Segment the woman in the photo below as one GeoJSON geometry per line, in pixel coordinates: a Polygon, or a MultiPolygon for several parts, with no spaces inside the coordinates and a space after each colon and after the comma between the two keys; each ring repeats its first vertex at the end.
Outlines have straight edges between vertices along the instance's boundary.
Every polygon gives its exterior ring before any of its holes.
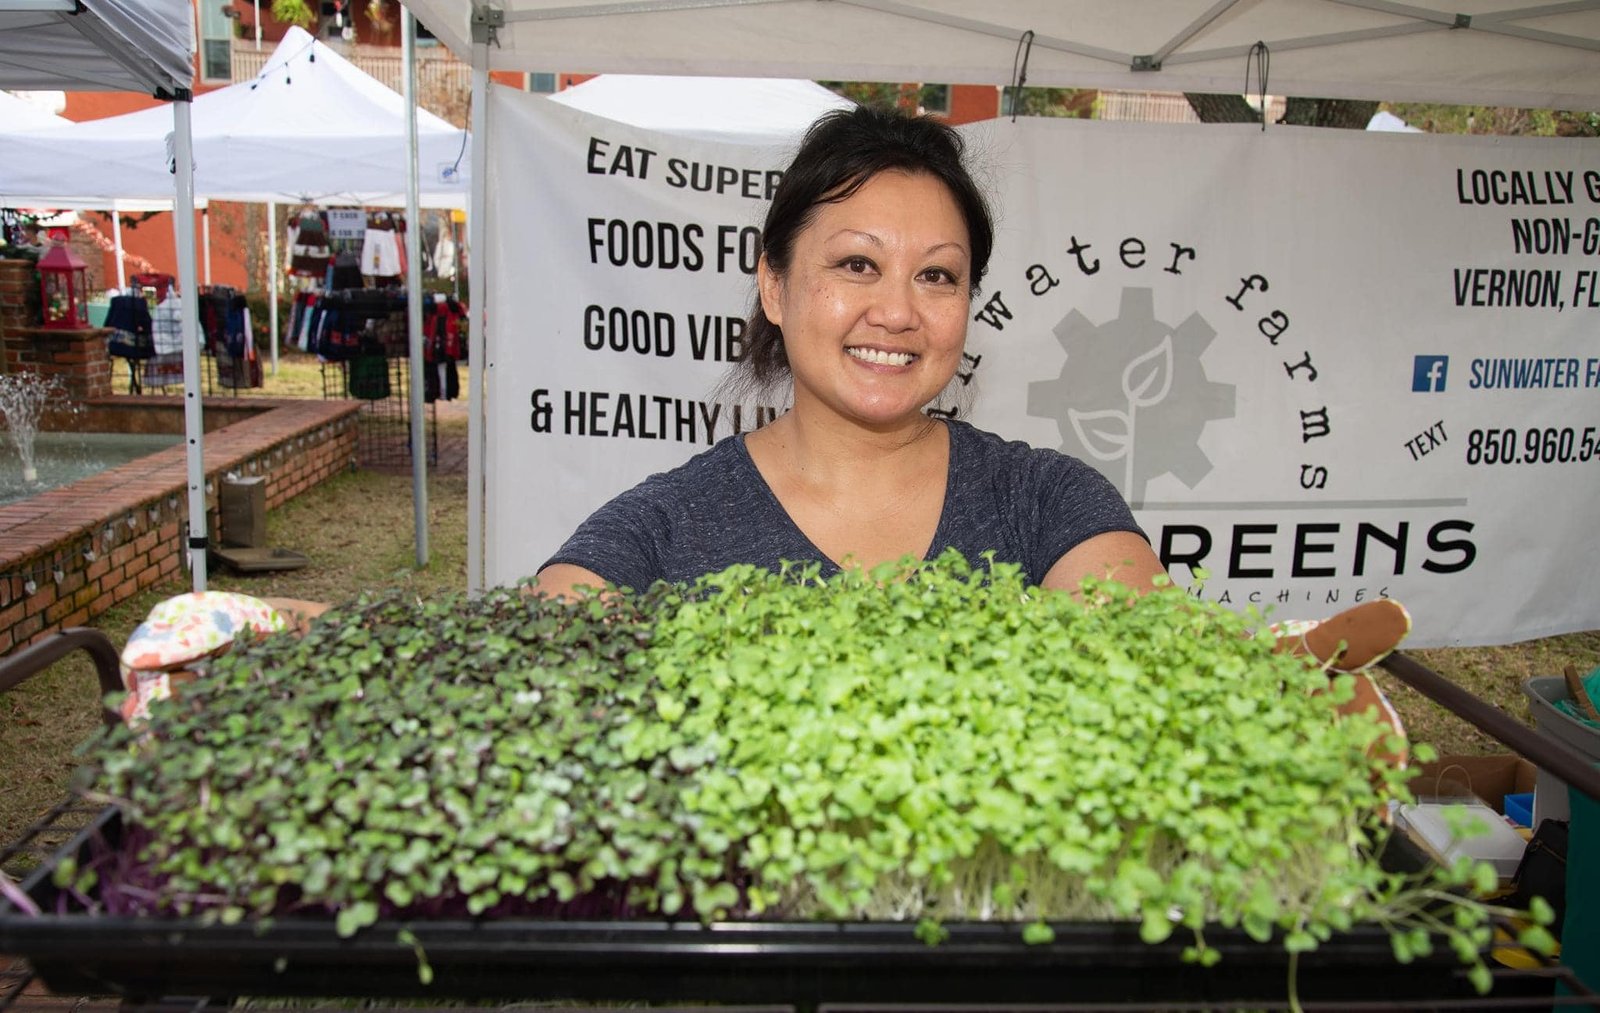
{"type": "Polygon", "coordinates": [[[792,382],[793,409],[757,432],[726,439],[674,471],[654,476],[596,511],[539,571],[538,590],[561,595],[580,585],[643,588],[657,580],[685,581],[741,561],[776,569],[781,561],[822,561],[824,576],[846,565],[870,566],[908,556],[931,559],[952,546],[974,561],[985,551],[1023,566],[1032,583],[1073,590],[1091,574],[1145,589],[1163,569],[1115,488],[1093,469],[1066,455],[1008,442],[962,422],[933,419],[923,411],[952,380],[961,361],[971,307],[992,250],[992,226],[986,203],[964,167],[960,135],[937,121],[859,107],[826,115],[811,128],[775,195],[764,226],[754,307],[741,369],[752,387],[792,382]]]}

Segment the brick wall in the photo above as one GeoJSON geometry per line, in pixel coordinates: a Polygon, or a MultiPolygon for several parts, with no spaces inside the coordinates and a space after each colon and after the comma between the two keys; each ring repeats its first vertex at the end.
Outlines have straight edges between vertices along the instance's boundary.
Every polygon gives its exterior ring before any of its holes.
{"type": "MultiPolygon", "coordinates": [[[[39,323],[38,312],[39,301],[33,265],[30,261],[0,259],[0,334],[5,334],[14,329],[35,326],[39,323]]],[[[2,349],[0,349],[0,367],[7,371],[14,368],[2,349]]]]}
{"type": "MultiPolygon", "coordinates": [[[[0,507],[0,656],[53,630],[83,624],[142,590],[179,575],[187,567],[185,449],[179,445],[65,487],[0,507]]],[[[260,414],[207,434],[204,444],[208,494],[227,472],[266,476],[268,508],[276,507],[355,464],[358,407],[348,402],[260,400],[260,414]]]]}
{"type": "Polygon", "coordinates": [[[70,330],[7,326],[4,332],[5,358],[8,371],[28,371],[59,379],[66,397],[74,401],[109,396],[112,392],[112,366],[108,350],[109,329],[70,330]]]}
{"type": "Polygon", "coordinates": [[[29,371],[60,379],[65,394],[74,401],[111,395],[112,366],[106,342],[111,331],[103,329],[69,330],[39,328],[38,296],[34,265],[24,260],[0,260],[0,357],[6,372],[29,371]]]}

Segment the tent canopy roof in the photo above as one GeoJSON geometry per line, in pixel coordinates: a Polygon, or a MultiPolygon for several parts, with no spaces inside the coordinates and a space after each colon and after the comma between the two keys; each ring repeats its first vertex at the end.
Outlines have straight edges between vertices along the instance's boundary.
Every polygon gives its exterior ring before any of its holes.
{"type": "MultiPolygon", "coordinates": [[[[219,200],[393,205],[403,203],[406,184],[405,100],[299,28],[291,28],[256,78],[195,97],[191,104],[195,196],[219,200]]],[[[168,138],[173,128],[170,108],[155,107],[57,129],[0,133],[0,138],[13,155],[0,169],[0,200],[26,194],[33,203],[45,203],[53,195],[83,206],[108,206],[112,198],[170,199],[172,187],[168,138]]],[[[421,108],[417,112],[421,187],[425,205],[462,206],[466,202],[466,133],[421,108]],[[441,178],[442,167],[455,170],[450,179],[441,178]]]]}
{"type": "Polygon", "coordinates": [[[168,98],[190,89],[193,76],[194,37],[192,5],[185,0],[70,0],[54,4],[45,0],[29,3],[0,0],[0,88],[29,90],[134,91],[168,98]]]}
{"type": "MultiPolygon", "coordinates": [[[[1445,9],[1434,0],[1413,3],[1371,0],[997,0],[980,5],[956,0],[490,0],[504,14],[489,53],[490,69],[965,83],[1009,85],[1025,33],[1032,33],[1025,78],[1028,85],[1235,93],[1258,90],[1258,80],[1245,81],[1251,46],[1262,40],[1269,50],[1268,93],[1308,97],[1585,109],[1600,109],[1600,1],[1455,0],[1445,9]]],[[[408,0],[408,5],[437,37],[465,60],[470,54],[474,0],[408,0]]]]}
{"type": "Polygon", "coordinates": [[[831,109],[852,107],[854,103],[809,80],[699,77],[605,74],[550,96],[552,101],[624,123],[701,140],[742,143],[790,143],[821,115],[831,109]]]}

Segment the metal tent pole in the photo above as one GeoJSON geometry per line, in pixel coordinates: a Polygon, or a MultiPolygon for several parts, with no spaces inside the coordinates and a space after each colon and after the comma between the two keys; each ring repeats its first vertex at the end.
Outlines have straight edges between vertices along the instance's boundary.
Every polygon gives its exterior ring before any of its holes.
{"type": "Polygon", "coordinates": [[[467,535],[468,592],[476,596],[484,589],[485,521],[485,441],[487,409],[486,385],[488,369],[485,328],[486,255],[485,236],[487,220],[486,167],[488,67],[489,30],[478,31],[475,24],[472,52],[471,133],[472,176],[469,196],[467,268],[469,274],[468,297],[470,316],[469,339],[469,435],[468,458],[469,469],[467,535]]]}
{"type": "Polygon", "coordinates": [[[201,592],[207,588],[207,526],[202,414],[198,295],[194,203],[190,93],[185,91],[172,103],[174,123],[175,182],[174,217],[177,244],[183,362],[188,515],[189,525],[187,541],[194,591],[201,592]]]}
{"type": "Polygon", "coordinates": [[[418,146],[418,127],[415,82],[416,70],[415,19],[409,8],[401,7],[401,20],[403,51],[403,89],[406,113],[407,164],[406,223],[408,348],[410,384],[409,398],[412,463],[416,566],[420,568],[427,566],[429,556],[427,522],[427,464],[424,425],[422,322],[423,318],[421,272],[418,146]]]}
{"type": "Polygon", "coordinates": [[[276,202],[267,202],[267,227],[269,239],[268,292],[268,306],[271,358],[271,374],[277,376],[279,361],[279,291],[280,276],[278,254],[278,237],[276,219],[276,202]]]}
{"type": "Polygon", "coordinates": [[[120,218],[115,201],[113,201],[110,212],[112,227],[116,270],[117,287],[119,291],[125,289],[127,284],[120,222],[120,218]]]}

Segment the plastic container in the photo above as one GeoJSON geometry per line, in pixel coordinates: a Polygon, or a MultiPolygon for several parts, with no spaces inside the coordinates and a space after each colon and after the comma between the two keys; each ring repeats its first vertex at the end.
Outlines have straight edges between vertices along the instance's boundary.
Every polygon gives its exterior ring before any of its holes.
{"type": "MultiPolygon", "coordinates": [[[[1572,748],[1594,762],[1600,763],[1600,731],[1564,713],[1554,706],[1554,702],[1571,698],[1564,679],[1558,676],[1529,678],[1523,685],[1524,693],[1528,696],[1537,731],[1572,748]]],[[[1535,828],[1544,819],[1569,820],[1571,812],[1567,785],[1541,768],[1536,777],[1533,819],[1535,828]]]]}
{"type": "Polygon", "coordinates": [[[1505,795],[1503,803],[1506,817],[1510,819],[1519,827],[1532,828],[1532,812],[1534,792],[1525,792],[1505,795]]]}

